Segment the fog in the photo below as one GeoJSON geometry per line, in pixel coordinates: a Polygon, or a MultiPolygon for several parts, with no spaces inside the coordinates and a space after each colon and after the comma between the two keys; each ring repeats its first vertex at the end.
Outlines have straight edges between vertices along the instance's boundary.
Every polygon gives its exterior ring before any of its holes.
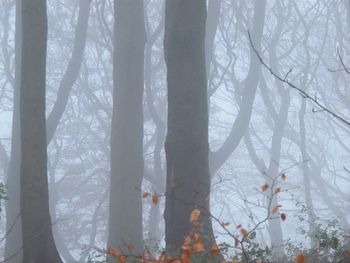
{"type": "Polygon", "coordinates": [[[114,0],[0,0],[0,262],[18,263],[153,262],[195,263],[200,262],[350,262],[350,1],[340,0],[114,0]]]}

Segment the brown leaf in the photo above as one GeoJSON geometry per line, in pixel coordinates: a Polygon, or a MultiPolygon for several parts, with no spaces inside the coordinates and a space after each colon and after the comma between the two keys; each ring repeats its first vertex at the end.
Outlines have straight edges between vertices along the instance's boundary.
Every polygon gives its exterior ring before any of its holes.
{"type": "Polygon", "coordinates": [[[305,256],[303,252],[300,253],[296,256],[295,263],[304,263],[305,261],[305,256]]]}
{"type": "Polygon", "coordinates": [[[196,221],[198,221],[199,217],[201,213],[199,209],[196,209],[192,211],[190,217],[190,222],[192,223],[196,221]]]}
{"type": "Polygon", "coordinates": [[[269,184],[265,183],[265,184],[261,186],[261,190],[262,192],[266,192],[269,188],[270,187],[269,184]]]}
{"type": "Polygon", "coordinates": [[[153,197],[152,195],[152,202],[155,206],[156,205],[160,202],[159,201],[158,197],[154,195],[153,197]]]}
{"type": "Polygon", "coordinates": [[[281,213],[281,215],[280,216],[282,221],[285,221],[286,219],[286,214],[285,213],[281,213]]]}
{"type": "Polygon", "coordinates": [[[271,212],[272,214],[276,214],[281,206],[282,205],[278,205],[274,207],[271,212]]]}
{"type": "Polygon", "coordinates": [[[220,250],[217,244],[213,244],[211,247],[211,251],[210,249],[212,255],[215,256],[217,256],[219,254],[220,250]]]}
{"type": "Polygon", "coordinates": [[[240,230],[241,235],[245,238],[248,236],[248,231],[246,229],[242,228],[240,230]]]}

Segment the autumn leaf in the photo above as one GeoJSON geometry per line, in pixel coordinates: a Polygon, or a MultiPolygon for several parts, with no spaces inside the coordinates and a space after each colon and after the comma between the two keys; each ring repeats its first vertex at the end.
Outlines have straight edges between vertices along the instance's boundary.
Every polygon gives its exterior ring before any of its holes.
{"type": "Polygon", "coordinates": [[[127,258],[126,256],[122,255],[118,257],[118,262],[121,263],[125,263],[127,258]]]}
{"type": "Polygon", "coordinates": [[[281,192],[281,188],[279,187],[275,189],[274,194],[276,194],[280,192],[281,192]]]}
{"type": "Polygon", "coordinates": [[[192,235],[191,234],[187,236],[186,236],[183,243],[184,246],[187,246],[191,243],[192,239],[192,235]]]}
{"type": "Polygon", "coordinates": [[[156,205],[159,203],[159,200],[157,196],[153,195],[152,198],[152,202],[155,206],[156,205]]]}
{"type": "Polygon", "coordinates": [[[246,229],[242,228],[240,230],[241,235],[245,238],[248,236],[248,231],[246,229]]]}
{"type": "Polygon", "coordinates": [[[201,213],[199,209],[196,209],[192,211],[190,217],[190,221],[191,223],[195,221],[198,221],[199,217],[201,213]]]}
{"type": "Polygon", "coordinates": [[[221,225],[224,227],[226,227],[230,225],[230,223],[228,222],[221,222],[221,225]]]}
{"type": "Polygon", "coordinates": [[[149,260],[153,258],[152,252],[147,248],[145,253],[145,257],[148,261],[149,260]]]}
{"type": "Polygon", "coordinates": [[[269,184],[265,183],[266,184],[262,185],[261,190],[262,192],[266,192],[269,188],[270,187],[269,184]]]}
{"type": "Polygon", "coordinates": [[[151,194],[148,192],[144,192],[142,196],[142,198],[146,198],[151,194]]]}
{"type": "Polygon", "coordinates": [[[296,256],[295,263],[304,263],[305,261],[305,256],[303,252],[300,253],[296,256]]]}
{"type": "Polygon", "coordinates": [[[132,244],[126,244],[127,248],[129,251],[130,253],[134,248],[135,250],[135,246],[132,244]]]}
{"type": "MultiPolygon", "coordinates": [[[[191,259],[190,258],[191,254],[188,254],[184,253],[181,255],[181,259],[180,263],[192,263],[191,259]]],[[[168,263],[172,263],[175,261],[171,261],[168,263]]],[[[162,263],[165,261],[161,262],[162,263]]]]}
{"type": "Polygon", "coordinates": [[[192,239],[196,242],[200,240],[201,240],[201,238],[200,234],[196,233],[192,233],[192,239]]]}
{"type": "Polygon", "coordinates": [[[271,212],[272,214],[276,214],[281,206],[282,205],[278,205],[274,207],[271,212]]]}
{"type": "Polygon", "coordinates": [[[281,176],[281,180],[284,181],[285,181],[287,177],[285,173],[282,173],[281,176]]]}
{"type": "Polygon", "coordinates": [[[192,253],[192,247],[190,246],[182,246],[183,253],[187,255],[191,255],[192,253]]]}
{"type": "Polygon", "coordinates": [[[211,247],[211,250],[210,251],[213,256],[217,256],[219,254],[220,250],[217,244],[213,244],[211,247]]]}
{"type": "Polygon", "coordinates": [[[118,248],[112,246],[108,247],[107,252],[107,253],[115,257],[118,257],[122,255],[122,254],[118,248]]]}
{"type": "Polygon", "coordinates": [[[280,217],[282,221],[285,221],[286,219],[286,214],[285,213],[281,213],[280,217]]]}
{"type": "Polygon", "coordinates": [[[199,253],[205,251],[205,249],[201,238],[199,238],[197,242],[193,245],[193,250],[195,253],[199,253]]]}

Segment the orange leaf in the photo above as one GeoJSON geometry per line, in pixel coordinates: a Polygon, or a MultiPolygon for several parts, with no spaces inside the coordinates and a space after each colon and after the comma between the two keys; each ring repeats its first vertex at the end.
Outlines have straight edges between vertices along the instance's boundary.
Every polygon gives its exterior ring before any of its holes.
{"type": "Polygon", "coordinates": [[[192,235],[189,235],[185,237],[183,244],[185,246],[187,246],[191,243],[192,239],[192,235]]]}
{"type": "Polygon", "coordinates": [[[266,184],[262,185],[261,190],[262,192],[266,192],[269,188],[270,187],[269,184],[265,183],[266,184]]]}
{"type": "Polygon", "coordinates": [[[192,233],[192,238],[195,242],[199,242],[197,241],[201,240],[201,235],[197,233],[192,233]]]}
{"type": "Polygon", "coordinates": [[[199,217],[201,213],[199,209],[196,209],[192,211],[190,217],[190,222],[192,223],[196,221],[198,221],[199,217]]]}
{"type": "Polygon", "coordinates": [[[146,198],[151,194],[148,192],[144,192],[142,196],[142,198],[146,198]]]}
{"type": "Polygon", "coordinates": [[[125,256],[122,255],[118,257],[118,259],[119,263],[125,263],[126,261],[126,256],[125,256]]]}
{"type": "Polygon", "coordinates": [[[214,256],[218,255],[220,251],[220,250],[217,244],[213,244],[211,247],[211,254],[214,256]]]}
{"type": "Polygon", "coordinates": [[[304,263],[305,261],[305,256],[303,252],[300,253],[296,256],[295,263],[304,263]]]}
{"type": "Polygon", "coordinates": [[[190,256],[192,253],[192,247],[190,246],[182,246],[183,253],[187,255],[188,256],[190,256]]]}
{"type": "Polygon", "coordinates": [[[281,213],[281,215],[280,216],[282,221],[285,221],[286,219],[286,214],[285,213],[281,213]]]}
{"type": "Polygon", "coordinates": [[[271,214],[276,214],[281,206],[282,205],[278,205],[274,207],[271,212],[273,213],[271,214]]]}
{"type": "Polygon", "coordinates": [[[118,257],[122,255],[122,254],[118,248],[112,246],[108,247],[107,252],[107,253],[115,257],[118,257]]]}
{"type": "Polygon", "coordinates": [[[205,251],[205,249],[203,243],[201,239],[199,239],[193,246],[193,250],[196,254],[197,253],[205,251]]]}
{"type": "Polygon", "coordinates": [[[154,195],[153,197],[152,195],[152,202],[155,206],[156,205],[160,202],[159,201],[158,197],[154,195]]]}

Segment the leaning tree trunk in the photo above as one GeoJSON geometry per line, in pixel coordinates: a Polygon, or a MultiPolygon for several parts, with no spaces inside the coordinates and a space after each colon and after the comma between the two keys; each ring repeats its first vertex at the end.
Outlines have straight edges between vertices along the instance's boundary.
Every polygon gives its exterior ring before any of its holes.
{"type": "Polygon", "coordinates": [[[21,142],[20,193],[23,239],[23,263],[41,263],[45,262],[56,263],[62,262],[56,249],[52,232],[51,222],[49,210],[47,170],[46,133],[45,106],[46,53],[47,45],[47,25],[46,0],[33,0],[29,1],[22,1],[22,48],[20,102],[21,142]]]}
{"type": "Polygon", "coordinates": [[[114,0],[115,21],[114,32],[114,66],[113,75],[114,83],[112,129],[111,134],[111,170],[110,201],[109,230],[108,245],[118,247],[123,250],[128,250],[126,244],[132,244],[135,248],[134,253],[141,251],[143,247],[142,212],[142,201],[140,192],[143,175],[143,88],[144,84],[143,75],[144,59],[145,37],[144,13],[143,0],[114,0]]]}
{"type": "MultiPolygon", "coordinates": [[[[166,0],[164,45],[167,70],[168,96],[168,131],[165,144],[167,167],[167,179],[165,213],[165,238],[167,251],[174,252],[179,250],[185,236],[194,230],[190,222],[190,212],[198,207],[204,215],[209,213],[210,178],[208,160],[208,122],[207,87],[205,48],[206,0],[166,0]]],[[[206,233],[203,237],[207,246],[214,242],[215,243],[210,216],[204,216],[200,219],[203,224],[202,231],[206,233]]]]}

